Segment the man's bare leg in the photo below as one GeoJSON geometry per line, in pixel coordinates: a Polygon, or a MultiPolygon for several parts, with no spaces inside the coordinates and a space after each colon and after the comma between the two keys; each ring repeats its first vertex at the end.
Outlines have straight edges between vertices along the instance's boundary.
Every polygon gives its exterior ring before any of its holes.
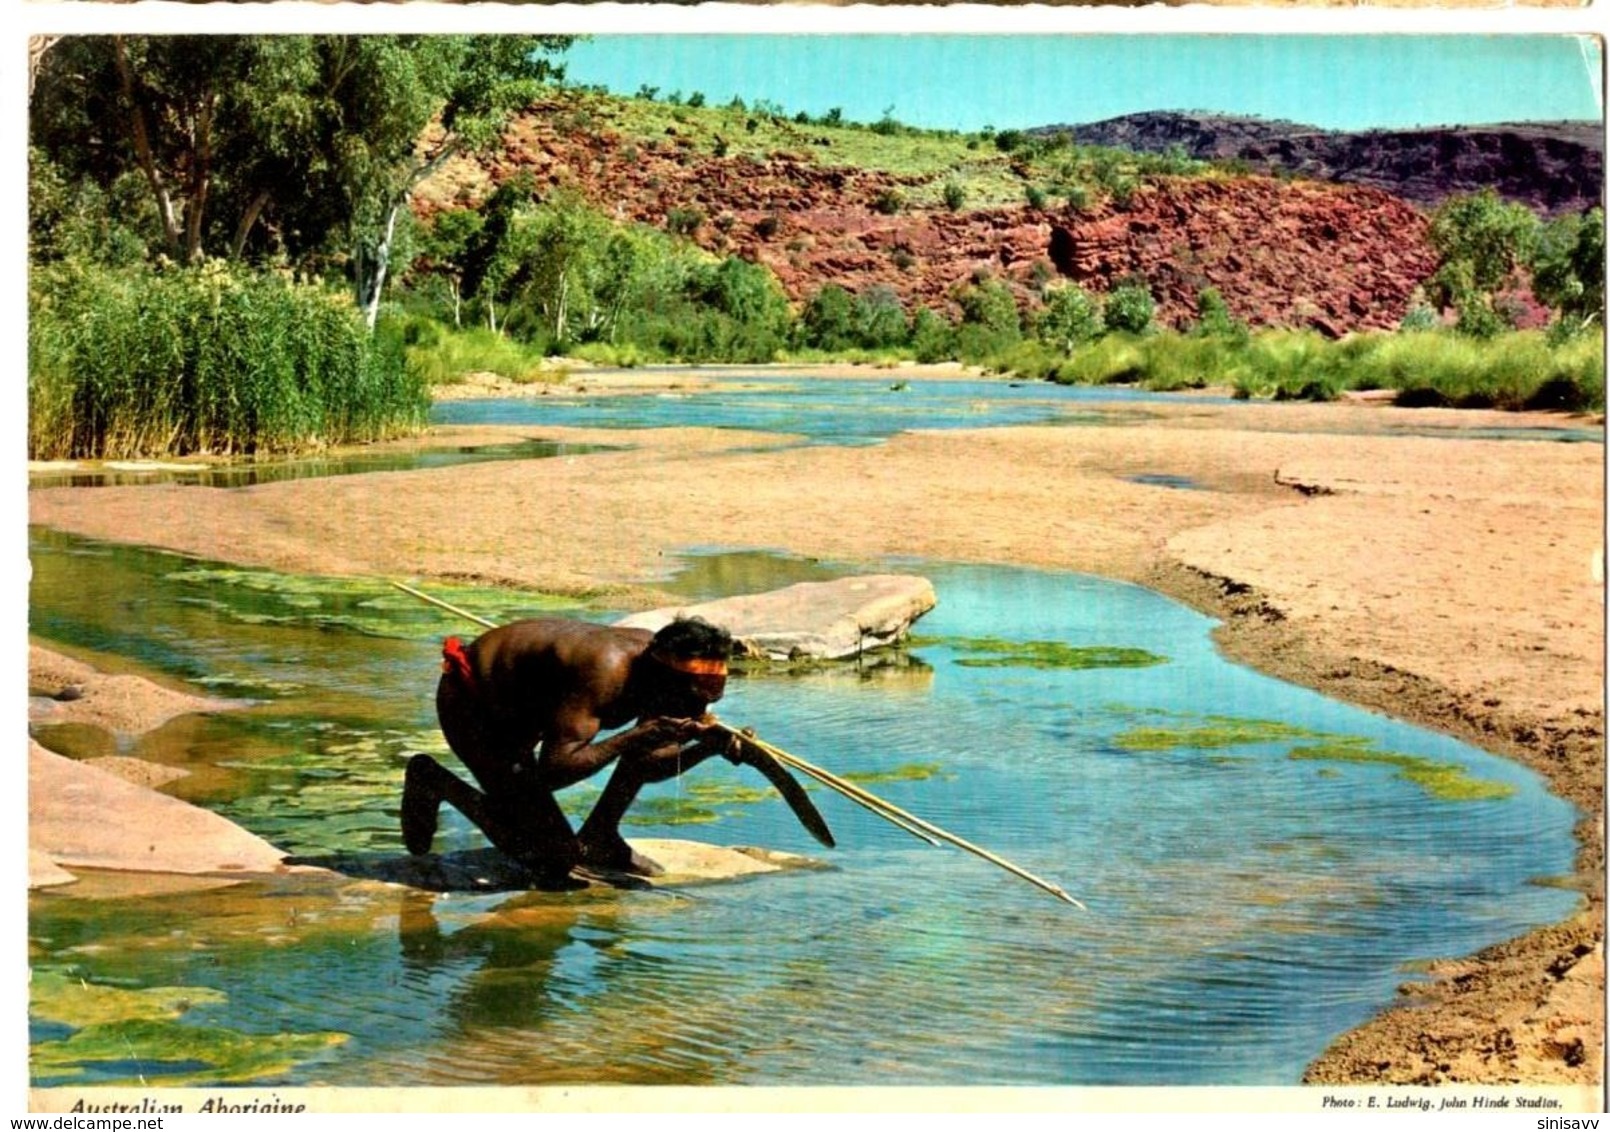
{"type": "Polygon", "coordinates": [[[578,858],[576,839],[556,802],[546,792],[530,791],[496,804],[485,793],[466,783],[426,754],[411,757],[406,769],[401,814],[404,843],[410,853],[417,855],[428,852],[437,827],[439,805],[445,801],[465,815],[497,848],[535,875],[544,887],[574,887],[564,882],[578,858]]]}
{"type": "Polygon", "coordinates": [[[581,862],[592,867],[625,872],[648,877],[663,875],[664,869],[657,863],[633,850],[619,833],[619,824],[647,780],[633,759],[622,759],[617,765],[606,787],[577,834],[581,862]]]}

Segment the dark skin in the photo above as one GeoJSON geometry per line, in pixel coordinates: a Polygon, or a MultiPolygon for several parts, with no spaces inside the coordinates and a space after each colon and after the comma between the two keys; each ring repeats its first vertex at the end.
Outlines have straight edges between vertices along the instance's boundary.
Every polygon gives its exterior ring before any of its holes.
{"type": "Polygon", "coordinates": [[[651,632],[557,619],[523,620],[491,630],[465,647],[472,671],[468,680],[446,671],[438,687],[437,713],[449,745],[480,786],[478,791],[426,755],[415,756],[408,765],[403,798],[403,831],[410,853],[428,852],[438,804],[445,801],[461,811],[497,846],[549,884],[562,884],[575,864],[654,875],[661,871],[655,863],[631,851],[617,826],[643,785],[675,778],[715,754],[728,754],[730,736],[705,718],[709,705],[722,698],[725,676],[692,675],[672,667],[678,659],[659,656],[651,632]],[[611,763],[617,764],[605,790],[579,831],[574,831],[552,795],[595,774],[611,763]],[[636,724],[602,741],[599,733],[636,724]]]}

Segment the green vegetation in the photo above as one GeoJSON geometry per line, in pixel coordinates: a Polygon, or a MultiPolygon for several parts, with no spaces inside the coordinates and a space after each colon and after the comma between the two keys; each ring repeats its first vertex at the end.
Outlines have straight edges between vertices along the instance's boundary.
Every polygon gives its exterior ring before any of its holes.
{"type": "Polygon", "coordinates": [[[422,383],[404,369],[400,339],[391,327],[371,335],[348,297],[314,286],[213,262],[198,268],[88,268],[76,260],[35,269],[30,278],[29,456],[37,459],[129,457],[157,454],[286,452],[322,444],[380,439],[421,425],[429,401],[422,383]]]}
{"type": "Polygon", "coordinates": [[[556,379],[561,372],[547,365],[548,359],[542,346],[524,343],[486,328],[476,327],[455,331],[429,319],[411,319],[405,334],[409,370],[427,386],[460,382],[470,373],[492,373],[513,382],[523,383],[556,379]]]}
{"type": "Polygon", "coordinates": [[[30,1050],[30,1072],[35,1079],[103,1085],[154,1083],[169,1086],[249,1082],[278,1075],[348,1039],[342,1033],[279,1033],[249,1034],[222,1028],[188,1024],[179,1020],[193,1008],[214,1006],[227,1000],[221,992],[203,987],[158,987],[134,990],[91,983],[69,971],[41,969],[31,975],[29,1016],[73,1028],[66,1038],[36,1043],[30,1050]]]}
{"type": "Polygon", "coordinates": [[[938,763],[905,763],[886,770],[849,772],[840,776],[858,784],[865,785],[905,781],[923,781],[940,777],[955,777],[945,772],[938,763]]]}
{"type": "Polygon", "coordinates": [[[1349,390],[1397,389],[1401,403],[1478,408],[1591,410],[1605,407],[1603,328],[1590,328],[1562,338],[1545,331],[1510,331],[1485,340],[1449,330],[1414,332],[1367,332],[1332,341],[1314,331],[1264,330],[1240,338],[1164,331],[1148,335],[1110,334],[1068,353],[1037,341],[992,355],[987,364],[992,370],[1067,384],[1130,383],[1158,390],[1231,386],[1239,397],[1330,400],[1349,390]]]}
{"type": "Polygon", "coordinates": [[[1207,716],[1173,727],[1139,727],[1120,733],[1114,741],[1119,748],[1132,751],[1168,751],[1180,748],[1213,749],[1274,742],[1296,738],[1319,738],[1314,732],[1276,721],[1224,716],[1207,716]]]}
{"type": "Polygon", "coordinates": [[[1074,646],[1055,641],[1015,641],[997,638],[923,638],[911,639],[910,648],[941,645],[963,652],[985,655],[964,656],[954,661],[959,666],[984,668],[1007,667],[1072,670],[1099,668],[1124,668],[1145,667],[1167,663],[1167,658],[1136,648],[1112,646],[1074,646]]]}
{"type": "Polygon", "coordinates": [[[1397,777],[1418,786],[1433,798],[1448,801],[1473,801],[1503,799],[1514,794],[1514,787],[1507,784],[1474,778],[1460,765],[1377,749],[1365,740],[1340,740],[1317,745],[1295,748],[1287,754],[1292,760],[1319,760],[1344,763],[1386,765],[1398,768],[1397,777]]]}
{"type": "MultiPolygon", "coordinates": [[[[1475,778],[1459,764],[1379,749],[1371,740],[1353,736],[1318,733],[1276,721],[1224,716],[1182,717],[1178,725],[1136,727],[1118,734],[1114,742],[1119,749],[1137,752],[1166,752],[1184,748],[1206,751],[1295,740],[1310,741],[1286,751],[1291,760],[1395,767],[1399,778],[1424,790],[1430,797],[1445,801],[1497,800],[1511,796],[1515,789],[1508,784],[1475,778]]],[[[1322,777],[1336,777],[1335,769],[1326,766],[1319,771],[1322,777]]]]}
{"type": "Polygon", "coordinates": [[[279,451],[387,435],[420,425],[426,398],[417,380],[408,376],[396,329],[380,325],[381,302],[390,273],[413,258],[407,205],[415,187],[451,157],[496,145],[509,116],[559,73],[549,60],[568,39],[506,36],[218,36],[72,36],[53,43],[40,62],[30,113],[30,453],[36,457],[279,451]]]}

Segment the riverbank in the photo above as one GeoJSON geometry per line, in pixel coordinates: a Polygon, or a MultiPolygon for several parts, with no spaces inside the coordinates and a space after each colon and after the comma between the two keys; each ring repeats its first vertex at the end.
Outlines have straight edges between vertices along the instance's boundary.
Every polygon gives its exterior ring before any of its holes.
{"type": "MultiPolygon", "coordinates": [[[[1576,878],[1587,905],[1574,919],[1445,966],[1410,1001],[1342,1039],[1310,1069],[1309,1080],[1598,1082],[1603,1045],[1603,446],[1478,438],[1483,430],[1589,424],[1545,415],[1395,409],[1373,404],[1213,404],[1186,397],[1166,404],[1095,408],[1102,427],[1051,426],[903,434],[877,446],[778,448],[778,437],[703,429],[607,430],[492,428],[439,431],[432,444],[534,438],[631,446],[581,457],[282,482],[230,492],[173,485],[38,490],[30,494],[31,520],[88,536],[143,543],[239,563],[302,572],[469,578],[571,592],[620,585],[633,603],[654,604],[683,547],[773,547],[829,560],[875,563],[889,556],[1006,563],[1089,572],[1148,585],[1225,620],[1218,639],[1229,655],[1271,674],[1447,732],[1533,766],[1584,813],[1576,878]],[[1182,476],[1190,491],[1143,480],[1182,476]]],[[[705,371],[676,377],[717,382],[729,374],[705,371]]]]}

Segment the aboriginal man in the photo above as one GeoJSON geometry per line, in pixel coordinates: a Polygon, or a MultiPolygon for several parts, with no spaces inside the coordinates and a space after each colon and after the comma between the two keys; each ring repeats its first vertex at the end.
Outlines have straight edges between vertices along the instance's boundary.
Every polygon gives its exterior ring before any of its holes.
{"type": "Polygon", "coordinates": [[[675,777],[715,754],[730,754],[729,735],[704,720],[708,705],[723,697],[731,634],[698,618],[677,619],[657,632],[559,619],[522,620],[490,630],[467,645],[449,638],[437,693],[437,718],[450,747],[480,785],[478,790],[425,754],[413,756],[406,768],[401,814],[404,843],[411,854],[428,853],[436,829],[439,804],[445,801],[467,816],[496,846],[528,869],[543,886],[562,886],[577,863],[652,876],[663,870],[630,849],[617,827],[643,785],[675,777]],[[591,776],[613,761],[615,772],[579,832],[573,832],[553,793],[591,776]],[[631,728],[600,741],[597,734],[636,722],[631,728]]]}

